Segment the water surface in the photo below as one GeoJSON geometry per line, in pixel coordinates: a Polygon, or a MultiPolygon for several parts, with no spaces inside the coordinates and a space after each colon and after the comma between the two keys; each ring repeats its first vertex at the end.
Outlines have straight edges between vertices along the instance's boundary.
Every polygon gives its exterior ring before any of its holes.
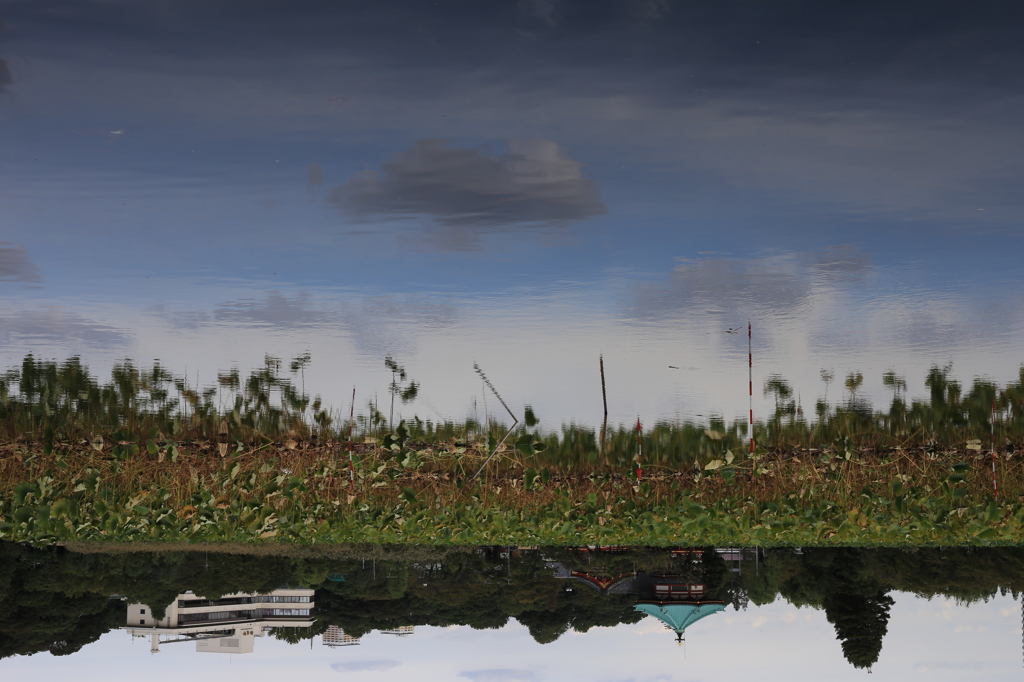
{"type": "MultiPolygon", "coordinates": [[[[919,396],[929,366],[951,362],[961,380],[982,374],[1002,383],[1017,375],[1022,327],[1021,230],[1022,9],[1010,3],[900,3],[870,8],[798,2],[755,7],[743,2],[510,2],[471,6],[460,3],[156,3],[27,1],[5,2],[0,40],[0,361],[15,363],[27,352],[61,358],[78,353],[100,371],[122,357],[163,363],[208,385],[220,369],[258,366],[267,352],[287,359],[310,351],[309,387],[341,407],[355,384],[360,404],[387,389],[386,354],[399,358],[424,388],[403,414],[460,418],[489,411],[472,362],[482,365],[517,410],[531,402],[546,425],[600,419],[598,355],[605,355],[612,423],[717,414],[741,417],[746,409],[746,338],[729,332],[752,321],[756,387],[773,371],[789,377],[805,407],[826,394],[820,369],[865,373],[864,395],[884,401],[883,371],[895,367],[919,396]]],[[[759,414],[770,404],[756,391],[759,414]]]]}

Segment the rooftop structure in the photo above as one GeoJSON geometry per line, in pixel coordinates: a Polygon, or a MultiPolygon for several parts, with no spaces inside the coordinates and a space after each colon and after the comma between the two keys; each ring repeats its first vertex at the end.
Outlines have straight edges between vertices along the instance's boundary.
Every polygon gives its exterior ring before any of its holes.
{"type": "Polygon", "coordinates": [[[707,602],[696,602],[674,601],[670,602],[650,601],[639,601],[634,606],[635,610],[652,616],[662,621],[668,628],[676,633],[676,642],[683,642],[686,628],[701,619],[725,609],[725,604],[719,601],[707,602]]]}

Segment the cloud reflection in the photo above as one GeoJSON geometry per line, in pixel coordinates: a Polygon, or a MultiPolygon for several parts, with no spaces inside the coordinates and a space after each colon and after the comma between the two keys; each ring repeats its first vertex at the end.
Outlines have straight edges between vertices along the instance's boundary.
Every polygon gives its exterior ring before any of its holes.
{"type": "Polygon", "coordinates": [[[75,313],[56,308],[43,308],[23,311],[0,317],[0,343],[7,345],[22,342],[47,342],[69,347],[79,344],[103,348],[127,345],[131,339],[129,335],[119,329],[90,320],[75,313]]]}
{"type": "Polygon", "coordinates": [[[486,670],[466,671],[460,673],[458,677],[463,677],[475,682],[530,682],[539,678],[533,671],[517,669],[484,669],[486,670]]]}
{"type": "Polygon", "coordinates": [[[362,220],[377,216],[385,218],[426,216],[443,228],[438,244],[452,249],[473,248],[475,230],[514,226],[560,226],[607,213],[596,185],[582,175],[581,164],[569,158],[557,144],[548,140],[509,140],[506,154],[492,156],[484,150],[455,147],[442,140],[420,140],[409,149],[384,164],[381,172],[364,171],[331,191],[329,200],[362,220]]]}
{"type": "Polygon", "coordinates": [[[858,281],[871,269],[870,257],[847,246],[838,246],[815,253],[801,253],[742,260],[723,259],[681,260],[669,275],[668,281],[660,284],[641,284],[637,286],[630,307],[631,317],[656,318],[694,312],[696,308],[715,315],[727,314],[742,308],[762,308],[778,313],[794,313],[809,305],[815,287],[842,283],[847,284],[858,281]]]}
{"type": "Polygon", "coordinates": [[[222,326],[256,327],[286,332],[302,329],[329,331],[333,329],[346,332],[360,350],[374,354],[407,352],[414,348],[416,338],[425,331],[454,327],[462,319],[458,306],[417,296],[384,295],[339,301],[320,301],[304,291],[293,295],[272,291],[258,297],[242,298],[217,303],[211,310],[175,310],[162,306],[153,306],[147,309],[178,329],[200,330],[222,326]]]}
{"type": "Polygon", "coordinates": [[[374,661],[355,661],[340,663],[335,663],[331,665],[332,669],[338,672],[381,672],[390,670],[400,665],[399,661],[389,660],[378,660],[374,661]]]}
{"type": "Polygon", "coordinates": [[[321,324],[329,320],[330,316],[327,311],[316,309],[310,296],[303,292],[291,298],[278,292],[269,292],[261,299],[242,299],[218,304],[211,317],[217,322],[261,326],[290,327],[321,324]]]}
{"type": "MultiPolygon", "coordinates": [[[[37,283],[43,281],[36,267],[29,258],[27,253],[23,247],[13,245],[6,242],[0,242],[0,281],[30,282],[37,283]]],[[[2,88],[2,79],[0,79],[0,88],[2,88]]],[[[4,74],[0,70],[0,78],[4,74]]]]}

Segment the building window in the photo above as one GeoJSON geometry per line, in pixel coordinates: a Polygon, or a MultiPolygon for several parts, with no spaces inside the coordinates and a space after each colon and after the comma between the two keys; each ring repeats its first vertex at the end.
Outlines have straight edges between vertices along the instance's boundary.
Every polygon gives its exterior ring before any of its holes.
{"type": "Polygon", "coordinates": [[[147,609],[143,608],[139,610],[141,615],[145,615],[146,614],[146,610],[147,609]]]}
{"type": "Polygon", "coordinates": [[[139,624],[141,625],[145,625],[146,623],[145,619],[140,619],[139,624]]]}

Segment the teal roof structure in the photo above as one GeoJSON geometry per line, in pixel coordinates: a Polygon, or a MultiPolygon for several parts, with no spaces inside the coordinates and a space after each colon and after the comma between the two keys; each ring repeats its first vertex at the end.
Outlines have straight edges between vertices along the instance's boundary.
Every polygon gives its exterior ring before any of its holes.
{"type": "Polygon", "coordinates": [[[725,609],[725,604],[721,602],[641,602],[634,605],[634,610],[653,616],[665,623],[668,628],[676,632],[677,638],[681,640],[686,628],[701,619],[725,609]]]}

